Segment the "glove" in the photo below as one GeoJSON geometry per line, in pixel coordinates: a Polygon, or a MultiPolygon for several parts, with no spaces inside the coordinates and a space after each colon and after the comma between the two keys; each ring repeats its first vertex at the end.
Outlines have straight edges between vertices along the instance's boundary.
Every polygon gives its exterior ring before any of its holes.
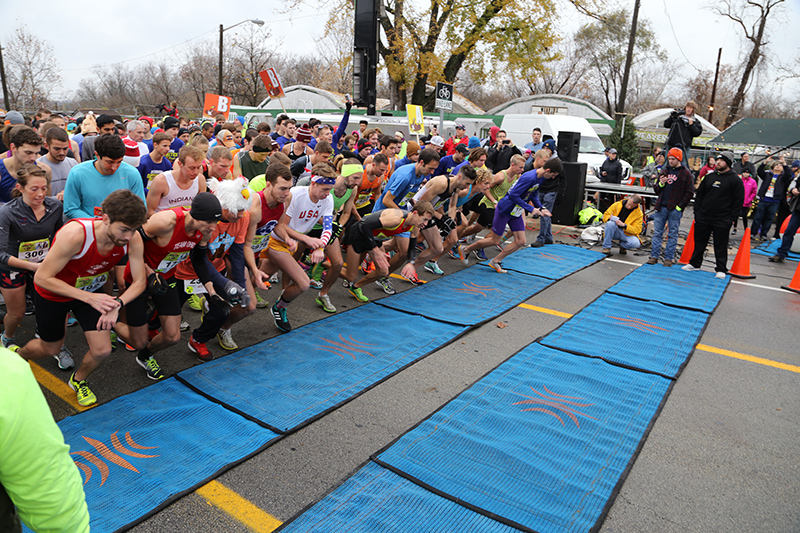
{"type": "Polygon", "coordinates": [[[147,281],[147,289],[151,295],[155,295],[162,296],[166,294],[168,290],[168,285],[166,281],[160,273],[153,272],[148,276],[147,281]]]}
{"type": "Polygon", "coordinates": [[[247,307],[250,302],[250,297],[245,288],[243,288],[232,280],[228,280],[225,285],[223,295],[221,295],[231,306],[238,305],[242,307],[247,307]]]}

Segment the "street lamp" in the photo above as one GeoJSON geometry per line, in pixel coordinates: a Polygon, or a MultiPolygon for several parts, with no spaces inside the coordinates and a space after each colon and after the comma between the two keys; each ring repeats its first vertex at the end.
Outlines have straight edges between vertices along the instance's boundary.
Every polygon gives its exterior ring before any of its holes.
{"type": "Polygon", "coordinates": [[[264,26],[264,21],[257,19],[246,19],[225,29],[221,23],[219,27],[219,54],[218,77],[218,94],[222,95],[223,63],[223,32],[229,30],[246,22],[251,22],[259,26],[264,26]]]}

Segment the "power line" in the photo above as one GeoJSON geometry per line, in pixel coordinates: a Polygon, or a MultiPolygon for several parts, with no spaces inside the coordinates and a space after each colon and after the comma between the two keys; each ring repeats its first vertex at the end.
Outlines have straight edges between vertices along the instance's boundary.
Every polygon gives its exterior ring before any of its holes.
{"type": "Polygon", "coordinates": [[[686,61],[694,68],[699,72],[701,70],[690,61],[684,52],[677,37],[671,18],[666,5],[666,0],[662,0],[664,7],[664,11],[666,15],[674,38],[679,50],[683,56],[686,61]]]}

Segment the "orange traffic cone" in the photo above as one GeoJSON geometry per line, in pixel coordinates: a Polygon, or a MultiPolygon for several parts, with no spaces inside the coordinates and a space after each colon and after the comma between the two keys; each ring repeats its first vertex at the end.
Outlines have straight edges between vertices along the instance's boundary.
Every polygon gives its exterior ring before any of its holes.
{"type": "Polygon", "coordinates": [[[782,286],[781,288],[800,294],[800,263],[799,263],[792,280],[789,286],[782,286]]]}
{"type": "Polygon", "coordinates": [[[744,233],[731,269],[731,270],[727,273],[734,277],[742,279],[752,279],[757,276],[750,274],[750,228],[745,228],[744,233]]]}
{"type": "Polygon", "coordinates": [[[680,264],[687,264],[689,263],[694,250],[695,241],[694,240],[694,221],[693,221],[682,251],[681,256],[678,262],[680,264]]]}

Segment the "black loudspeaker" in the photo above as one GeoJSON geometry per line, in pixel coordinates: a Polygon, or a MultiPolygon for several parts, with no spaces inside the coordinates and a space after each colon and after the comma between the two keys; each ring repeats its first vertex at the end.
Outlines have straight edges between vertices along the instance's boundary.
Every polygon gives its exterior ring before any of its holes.
{"type": "MultiPolygon", "coordinates": [[[[566,181],[565,193],[560,203],[555,204],[552,214],[552,223],[562,225],[576,225],[578,221],[578,214],[583,207],[585,191],[585,182],[588,165],[586,163],[568,162],[562,160],[563,166],[563,176],[566,181]]],[[[559,152],[561,144],[559,140],[559,152]]]]}
{"type": "Polygon", "coordinates": [[[375,115],[376,111],[377,86],[378,48],[380,12],[380,0],[355,0],[355,22],[354,45],[353,74],[353,100],[356,105],[367,107],[367,115],[375,115]]]}
{"type": "Polygon", "coordinates": [[[557,144],[557,155],[562,162],[577,162],[579,150],[581,134],[578,132],[560,131],[558,135],[557,144]]]}
{"type": "Polygon", "coordinates": [[[378,48],[380,0],[356,0],[355,5],[354,48],[362,49],[378,48]]]}

